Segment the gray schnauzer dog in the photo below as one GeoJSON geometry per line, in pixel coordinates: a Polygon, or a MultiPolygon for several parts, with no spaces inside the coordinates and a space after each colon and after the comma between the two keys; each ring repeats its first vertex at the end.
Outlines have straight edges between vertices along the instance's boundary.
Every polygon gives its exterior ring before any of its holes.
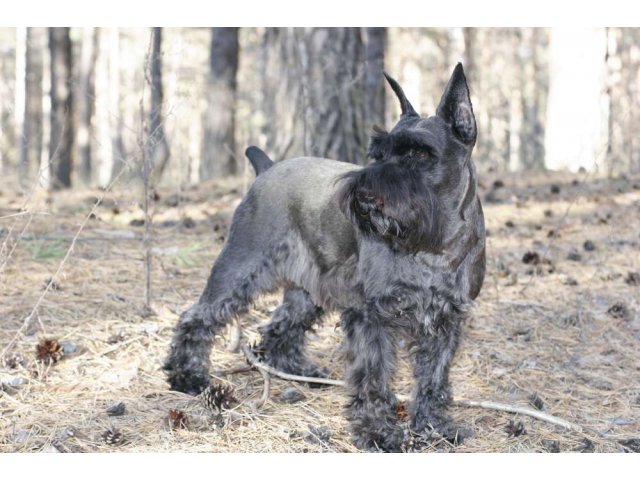
{"type": "Polygon", "coordinates": [[[446,411],[451,398],[448,376],[450,364],[458,345],[462,323],[481,287],[485,271],[485,228],[471,153],[476,140],[476,125],[463,67],[457,64],[434,116],[422,117],[414,110],[397,81],[384,74],[400,102],[402,115],[390,133],[375,126],[368,153],[373,162],[365,167],[328,159],[302,157],[274,163],[259,149],[251,146],[246,152],[258,176],[235,212],[225,246],[214,264],[201,299],[181,315],[165,366],[172,389],[197,394],[209,384],[210,353],[214,336],[234,318],[246,311],[255,296],[284,287],[284,298],[268,325],[260,328],[262,360],[287,373],[321,377],[325,373],[305,358],[305,332],[314,326],[326,311],[339,310],[346,343],[347,379],[350,398],[347,415],[355,444],[364,450],[400,451],[406,434],[397,421],[397,400],[391,388],[398,344],[402,337],[412,357],[415,390],[409,412],[411,430],[422,437],[455,439],[458,433],[446,411]]]}

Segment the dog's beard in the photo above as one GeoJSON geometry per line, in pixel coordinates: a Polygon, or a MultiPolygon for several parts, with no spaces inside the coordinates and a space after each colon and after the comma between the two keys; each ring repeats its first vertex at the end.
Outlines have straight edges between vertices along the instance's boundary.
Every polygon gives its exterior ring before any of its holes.
{"type": "Polygon", "coordinates": [[[360,170],[347,173],[341,177],[342,185],[338,193],[340,207],[349,220],[366,236],[378,238],[386,242],[395,250],[407,253],[416,253],[420,251],[435,253],[441,251],[442,239],[442,223],[440,217],[442,211],[439,207],[437,196],[424,183],[419,172],[412,168],[392,163],[379,163],[360,170]]]}

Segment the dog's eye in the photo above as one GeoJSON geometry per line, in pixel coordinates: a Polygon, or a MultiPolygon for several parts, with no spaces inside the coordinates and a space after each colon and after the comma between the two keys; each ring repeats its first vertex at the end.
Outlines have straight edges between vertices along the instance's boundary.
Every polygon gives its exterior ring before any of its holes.
{"type": "Polygon", "coordinates": [[[427,160],[430,156],[428,151],[420,149],[412,149],[408,151],[408,156],[413,159],[420,160],[427,160]]]}

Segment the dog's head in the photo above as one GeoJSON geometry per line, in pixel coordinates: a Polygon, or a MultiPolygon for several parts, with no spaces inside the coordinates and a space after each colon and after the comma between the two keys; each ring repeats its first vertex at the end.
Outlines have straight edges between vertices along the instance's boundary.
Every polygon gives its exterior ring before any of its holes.
{"type": "Polygon", "coordinates": [[[471,181],[475,195],[475,179],[470,157],[476,138],[476,125],[467,84],[462,65],[458,63],[445,89],[434,116],[421,117],[411,105],[399,84],[385,73],[386,78],[399,100],[402,114],[398,122],[390,132],[374,126],[374,134],[370,142],[368,156],[375,161],[363,169],[351,172],[342,177],[344,182],[339,194],[340,205],[343,211],[364,234],[382,239],[398,250],[411,253],[422,251],[437,253],[441,251],[443,239],[447,230],[447,222],[460,220],[461,212],[455,213],[467,199],[471,181]]]}

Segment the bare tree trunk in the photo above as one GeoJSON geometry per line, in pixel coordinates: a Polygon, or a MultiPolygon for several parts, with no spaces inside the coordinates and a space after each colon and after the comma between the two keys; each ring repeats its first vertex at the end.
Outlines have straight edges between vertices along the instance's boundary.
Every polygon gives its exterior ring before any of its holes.
{"type": "Polygon", "coordinates": [[[364,78],[362,38],[360,28],[314,28],[306,31],[304,37],[300,34],[299,49],[299,58],[303,71],[303,113],[305,129],[305,154],[336,159],[353,163],[365,163],[366,138],[364,128],[364,100],[362,95],[364,78]]]}
{"type": "Polygon", "coordinates": [[[271,95],[266,108],[267,121],[265,133],[275,159],[280,159],[294,155],[308,155],[333,158],[354,163],[365,162],[366,138],[364,124],[364,92],[365,72],[363,58],[363,45],[360,28],[315,28],[287,29],[266,29],[265,47],[273,46],[266,57],[264,79],[265,95],[271,95]]]}
{"type": "Polygon", "coordinates": [[[73,162],[74,131],[73,124],[73,112],[74,104],[71,86],[72,80],[72,46],[68,27],[49,28],[49,46],[51,57],[51,136],[49,146],[52,174],[50,187],[54,189],[69,188],[71,184],[71,174],[73,162]]]}
{"type": "Polygon", "coordinates": [[[20,182],[24,187],[29,183],[30,170],[39,168],[42,145],[42,58],[43,48],[42,37],[43,29],[18,27],[16,31],[16,77],[15,100],[15,125],[16,147],[19,159],[18,172],[20,182]]]}
{"type": "Polygon", "coordinates": [[[95,111],[95,74],[98,46],[98,32],[96,28],[83,28],[81,51],[81,55],[80,76],[79,81],[81,94],[79,100],[81,110],[80,114],[78,134],[79,151],[80,155],[79,174],[82,181],[86,184],[90,184],[92,180],[93,164],[93,158],[92,139],[94,135],[93,124],[93,119],[95,111]]]}
{"type": "Polygon", "coordinates": [[[211,36],[210,67],[207,95],[207,106],[203,121],[204,125],[204,131],[203,144],[200,167],[200,178],[203,180],[237,173],[238,167],[235,156],[236,152],[235,137],[236,79],[239,53],[238,28],[212,28],[211,36]]]}
{"type": "Polygon", "coordinates": [[[161,49],[162,41],[162,28],[155,26],[152,30],[152,40],[150,64],[151,80],[151,105],[149,113],[149,129],[148,148],[147,155],[152,169],[153,183],[157,184],[160,180],[170,156],[170,152],[164,128],[164,119],[162,110],[163,102],[162,69],[162,53],[161,49]]]}
{"type": "Polygon", "coordinates": [[[477,57],[476,48],[476,28],[465,27],[463,28],[464,46],[464,65],[465,75],[469,84],[475,84],[477,75],[476,66],[476,55],[477,57]]]}
{"type": "Polygon", "coordinates": [[[300,76],[300,66],[296,60],[297,49],[292,29],[284,28],[265,28],[261,51],[260,64],[262,91],[262,108],[265,118],[262,132],[265,138],[265,148],[275,161],[286,158],[293,152],[302,153],[303,140],[294,134],[295,125],[299,111],[301,99],[300,76]]]}
{"type": "Polygon", "coordinates": [[[544,128],[542,116],[543,96],[545,95],[544,74],[540,57],[540,51],[544,46],[544,30],[536,28],[521,28],[517,33],[520,40],[516,46],[517,58],[519,65],[519,85],[520,103],[522,122],[519,134],[519,164],[522,169],[539,169],[544,167],[544,128]]]}
{"type": "Polygon", "coordinates": [[[387,29],[382,27],[366,28],[365,61],[365,128],[369,129],[376,124],[382,126],[385,124],[385,90],[384,79],[382,73],[384,69],[384,61],[387,38],[387,29]]]}
{"type": "Polygon", "coordinates": [[[27,27],[17,27],[15,38],[16,42],[15,55],[15,77],[14,100],[14,126],[15,144],[19,159],[18,166],[18,174],[20,182],[23,186],[26,185],[28,165],[24,163],[22,153],[25,148],[27,139],[24,136],[25,107],[26,91],[26,59],[27,27]]]}

